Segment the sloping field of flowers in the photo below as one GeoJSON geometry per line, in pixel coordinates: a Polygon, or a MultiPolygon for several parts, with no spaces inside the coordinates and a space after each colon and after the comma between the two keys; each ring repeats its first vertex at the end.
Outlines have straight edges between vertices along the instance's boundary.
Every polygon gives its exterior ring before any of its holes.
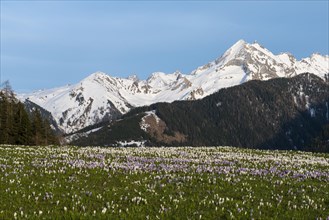
{"type": "Polygon", "coordinates": [[[132,219],[219,219],[223,218],[260,219],[313,219],[320,218],[325,219],[329,217],[329,155],[300,152],[282,151],[267,151],[240,149],[228,147],[168,148],[110,148],[88,147],[46,147],[0,146],[0,219],[132,219]]]}

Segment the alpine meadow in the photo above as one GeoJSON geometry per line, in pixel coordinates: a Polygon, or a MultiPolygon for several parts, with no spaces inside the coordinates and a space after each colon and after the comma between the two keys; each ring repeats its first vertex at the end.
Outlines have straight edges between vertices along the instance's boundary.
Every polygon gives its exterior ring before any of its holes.
{"type": "Polygon", "coordinates": [[[195,219],[291,219],[326,219],[329,215],[329,154],[311,153],[292,151],[272,151],[243,149],[230,147],[198,147],[122,148],[35,146],[37,147],[17,146],[0,146],[0,153],[1,189],[0,219],[195,219]]]}

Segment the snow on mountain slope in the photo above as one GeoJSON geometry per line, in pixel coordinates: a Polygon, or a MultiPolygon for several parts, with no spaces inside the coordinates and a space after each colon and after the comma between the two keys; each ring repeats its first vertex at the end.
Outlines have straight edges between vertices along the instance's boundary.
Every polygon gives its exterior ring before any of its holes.
{"type": "Polygon", "coordinates": [[[35,92],[31,94],[25,94],[21,95],[21,99],[25,100],[26,98],[35,103],[50,111],[60,127],[66,134],[101,121],[105,119],[110,119],[130,109],[131,107],[118,93],[117,91],[113,89],[112,84],[116,82],[111,80],[107,75],[100,73],[95,73],[78,83],[71,86],[67,86],[56,89],[35,92]],[[108,79],[106,83],[103,83],[103,79],[108,79]]]}
{"type": "Polygon", "coordinates": [[[21,100],[29,99],[52,113],[60,128],[66,133],[70,133],[101,121],[114,119],[120,115],[125,113],[134,107],[152,104],[158,102],[172,102],[176,100],[189,100],[200,99],[217,91],[222,88],[228,87],[240,84],[253,79],[266,80],[278,77],[291,77],[304,72],[310,72],[324,78],[325,74],[329,74],[329,55],[323,56],[318,54],[314,54],[310,57],[299,61],[290,54],[286,53],[275,55],[265,48],[257,43],[249,44],[242,40],[240,40],[230,48],[220,57],[214,61],[198,68],[190,74],[183,74],[179,72],[175,72],[171,74],[167,74],[160,72],[153,73],[147,80],[140,80],[135,76],[124,78],[113,77],[101,72],[96,72],[74,85],[19,95],[21,100]]]}

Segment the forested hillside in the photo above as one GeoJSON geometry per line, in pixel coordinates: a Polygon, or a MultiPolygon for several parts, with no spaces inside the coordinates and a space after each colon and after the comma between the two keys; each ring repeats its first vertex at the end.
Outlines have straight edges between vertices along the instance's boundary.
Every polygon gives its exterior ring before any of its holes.
{"type": "Polygon", "coordinates": [[[267,81],[254,80],[234,87],[224,89],[201,100],[193,101],[181,101],[170,103],[159,103],[146,107],[133,109],[120,120],[112,123],[93,133],[73,143],[80,144],[109,145],[131,140],[145,141],[151,145],[163,145],[172,146],[182,145],[203,146],[226,145],[240,147],[271,149],[291,149],[321,151],[328,151],[328,135],[329,111],[328,107],[329,99],[329,83],[316,76],[308,73],[291,78],[279,78],[267,81]],[[135,127],[132,133],[127,127],[135,127]]]}
{"type": "Polygon", "coordinates": [[[17,100],[15,96],[8,83],[6,83],[3,89],[0,90],[0,144],[25,145],[43,145],[58,144],[59,142],[58,138],[54,133],[50,126],[49,122],[41,116],[40,111],[35,108],[30,112],[27,111],[24,104],[17,100]]]}

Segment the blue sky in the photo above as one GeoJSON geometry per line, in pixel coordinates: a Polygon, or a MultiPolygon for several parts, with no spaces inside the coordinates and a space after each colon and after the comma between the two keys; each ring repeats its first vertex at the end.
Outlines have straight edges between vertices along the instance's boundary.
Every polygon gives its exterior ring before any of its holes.
{"type": "Polygon", "coordinates": [[[256,40],[274,53],[285,52],[289,51],[299,59],[310,55],[315,52],[328,55],[328,15],[329,5],[328,1],[171,1],[154,2],[150,1],[14,1],[1,1],[1,81],[9,80],[16,91],[23,92],[55,87],[77,82],[95,71],[102,71],[113,76],[126,77],[133,74],[137,75],[142,79],[146,78],[153,72],[159,71],[170,73],[179,70],[184,73],[189,73],[197,67],[217,58],[239,39],[243,39],[251,43],[256,40]]]}

